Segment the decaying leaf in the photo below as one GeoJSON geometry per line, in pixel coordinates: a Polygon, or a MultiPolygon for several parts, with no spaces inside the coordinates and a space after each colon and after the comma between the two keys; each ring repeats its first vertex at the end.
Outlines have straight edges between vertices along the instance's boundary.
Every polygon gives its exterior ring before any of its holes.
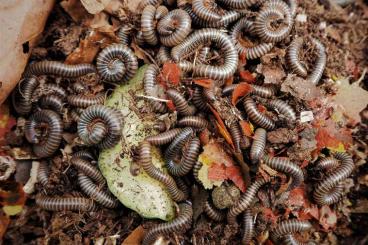
{"type": "Polygon", "coordinates": [[[213,80],[211,79],[194,79],[193,82],[198,85],[205,88],[211,88],[212,84],[213,84],[213,80]]]}
{"type": "Polygon", "coordinates": [[[163,81],[167,81],[174,85],[178,85],[180,81],[181,71],[178,65],[174,63],[164,63],[163,67],[161,71],[161,77],[165,80],[163,81]]]}
{"type": "Polygon", "coordinates": [[[328,230],[333,228],[336,226],[337,220],[336,212],[330,208],[331,207],[324,205],[326,206],[322,206],[320,210],[320,217],[319,222],[323,229],[328,230]]]}
{"type": "Polygon", "coordinates": [[[134,229],[129,235],[121,244],[122,245],[128,245],[137,244],[141,244],[142,241],[144,236],[144,228],[140,225],[134,229]]]}
{"type": "Polygon", "coordinates": [[[289,93],[295,97],[300,99],[303,100],[310,101],[315,100],[319,98],[322,98],[322,95],[320,91],[314,84],[309,81],[295,75],[289,74],[281,86],[281,91],[284,92],[289,93]]]}
{"type": "Polygon", "coordinates": [[[0,182],[0,203],[3,207],[3,211],[8,215],[14,215],[18,213],[22,210],[26,200],[26,195],[21,184],[13,181],[2,181],[4,182],[0,182]]]}
{"type": "Polygon", "coordinates": [[[80,0],[64,0],[60,2],[60,4],[64,10],[68,13],[71,18],[77,23],[82,22],[83,19],[88,18],[92,18],[92,15],[88,13],[86,9],[83,6],[80,0]]]}
{"type": "Polygon", "coordinates": [[[223,182],[223,180],[219,181],[210,180],[208,176],[209,167],[207,164],[203,164],[203,165],[199,171],[198,173],[198,177],[202,184],[205,189],[211,189],[215,186],[220,186],[223,182]]]}
{"type": "Polygon", "coordinates": [[[10,220],[9,216],[6,215],[2,212],[0,212],[0,239],[1,241],[5,233],[10,222],[10,220]]]}
{"type": "Polygon", "coordinates": [[[253,124],[247,121],[243,120],[239,122],[241,128],[244,135],[248,137],[252,137],[254,133],[254,128],[253,124]]]}
{"type": "Polygon", "coordinates": [[[110,2],[112,0],[80,0],[82,4],[85,8],[90,14],[95,14],[99,13],[105,9],[110,2]]]}
{"type": "Polygon", "coordinates": [[[252,88],[250,84],[244,82],[237,85],[232,94],[232,104],[235,106],[239,98],[244,96],[248,94],[252,91],[252,88]]]}
{"type": "Polygon", "coordinates": [[[250,72],[246,70],[244,71],[240,71],[239,74],[240,80],[247,83],[253,83],[257,80],[256,79],[251,72],[250,72]]]}
{"type": "Polygon", "coordinates": [[[9,108],[8,104],[3,104],[1,105],[0,106],[0,146],[6,144],[5,139],[5,135],[10,131],[12,127],[16,125],[16,121],[15,118],[11,117],[9,112],[9,108]]]}

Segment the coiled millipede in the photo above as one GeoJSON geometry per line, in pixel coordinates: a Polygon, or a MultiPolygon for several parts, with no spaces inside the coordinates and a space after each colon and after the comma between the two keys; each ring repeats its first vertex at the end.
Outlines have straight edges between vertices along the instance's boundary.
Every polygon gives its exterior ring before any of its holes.
{"type": "Polygon", "coordinates": [[[244,9],[256,4],[257,3],[260,1],[256,0],[218,0],[221,2],[226,6],[230,8],[239,9],[244,9]]]}
{"type": "Polygon", "coordinates": [[[193,210],[191,204],[186,203],[182,203],[180,204],[179,205],[179,213],[178,215],[173,221],[161,224],[156,225],[145,234],[142,244],[145,245],[150,245],[154,243],[156,239],[159,235],[164,235],[166,236],[171,235],[175,232],[184,232],[189,229],[192,223],[193,214],[193,210]]]}
{"type": "Polygon", "coordinates": [[[272,130],[275,126],[275,125],[274,121],[265,115],[260,112],[257,107],[255,103],[251,97],[247,97],[244,101],[243,105],[248,116],[251,120],[253,122],[263,128],[268,130],[272,130]]]}
{"type": "Polygon", "coordinates": [[[158,22],[157,27],[157,32],[159,33],[159,37],[162,44],[166,46],[171,47],[175,46],[181,43],[189,34],[191,30],[191,19],[189,15],[184,10],[178,9],[174,9],[176,10],[171,11],[158,22]]]}
{"type": "Polygon", "coordinates": [[[192,9],[195,14],[200,18],[207,22],[214,22],[219,21],[221,20],[221,16],[217,13],[211,8],[210,8],[205,4],[205,0],[193,0],[192,3],[192,9]]]}
{"type": "Polygon", "coordinates": [[[132,32],[133,30],[131,25],[125,24],[119,30],[117,34],[117,36],[120,42],[120,44],[127,45],[129,44],[130,40],[130,35],[132,32]]]}
{"type": "Polygon", "coordinates": [[[84,110],[79,119],[77,127],[78,127],[78,135],[86,145],[96,145],[101,149],[111,148],[120,141],[121,135],[121,128],[122,124],[121,117],[115,110],[105,106],[101,105],[93,105],[84,110]]]}
{"type": "Polygon", "coordinates": [[[170,143],[175,137],[181,133],[183,129],[178,128],[174,128],[165,132],[163,132],[157,135],[145,137],[147,138],[145,140],[152,144],[153,145],[164,145],[170,143]]]}
{"type": "Polygon", "coordinates": [[[141,17],[141,28],[144,40],[149,44],[154,46],[158,44],[158,36],[157,38],[155,23],[154,24],[155,18],[156,9],[157,8],[152,5],[147,5],[143,10],[141,17]]]}
{"type": "Polygon", "coordinates": [[[49,167],[47,162],[45,161],[40,161],[37,177],[38,182],[44,187],[47,185],[49,178],[49,167]]]}
{"type": "Polygon", "coordinates": [[[210,201],[207,200],[204,205],[203,211],[204,211],[209,218],[213,220],[218,222],[222,221],[226,218],[226,214],[220,210],[219,210],[213,206],[210,202],[210,201]]]}
{"type": "Polygon", "coordinates": [[[26,123],[25,128],[25,134],[26,138],[29,142],[33,144],[33,151],[35,155],[41,158],[48,157],[54,154],[59,148],[62,139],[63,125],[62,121],[60,117],[56,112],[49,110],[40,110],[30,116],[26,123]]]}
{"type": "Polygon", "coordinates": [[[244,232],[242,238],[242,244],[250,244],[252,240],[254,233],[254,227],[252,211],[249,207],[248,209],[245,210],[243,214],[243,218],[244,232]]]}
{"type": "Polygon", "coordinates": [[[124,82],[130,80],[135,74],[138,68],[138,62],[136,57],[132,50],[125,45],[121,44],[113,44],[103,49],[98,55],[96,63],[98,72],[102,79],[112,82],[124,82]]]}
{"type": "Polygon", "coordinates": [[[40,107],[43,109],[49,109],[61,114],[64,106],[64,103],[62,98],[56,95],[52,94],[47,96],[42,96],[40,100],[39,99],[40,107]]]}
{"type": "Polygon", "coordinates": [[[294,121],[296,120],[296,114],[294,110],[289,104],[282,100],[276,99],[267,100],[265,99],[259,99],[264,105],[273,109],[274,110],[275,110],[281,114],[289,120],[294,121]]]}
{"type": "Polygon", "coordinates": [[[224,33],[216,29],[212,29],[208,28],[195,31],[180,44],[174,47],[171,51],[171,55],[174,60],[175,61],[180,63],[181,57],[186,55],[200,45],[202,45],[211,42],[218,48],[223,52],[224,65],[216,66],[201,64],[193,67],[193,73],[195,76],[206,77],[216,80],[223,80],[233,75],[237,68],[238,61],[238,57],[237,52],[230,38],[224,33]]]}
{"type": "Polygon", "coordinates": [[[171,99],[175,106],[178,113],[184,116],[190,116],[194,114],[196,110],[195,107],[189,105],[187,101],[181,93],[174,89],[169,89],[166,91],[166,95],[171,99]]]}
{"type": "Polygon", "coordinates": [[[251,146],[250,157],[251,160],[253,164],[257,163],[263,157],[266,144],[266,137],[267,133],[265,129],[261,128],[257,128],[255,131],[253,138],[254,139],[251,146]]]}
{"type": "Polygon", "coordinates": [[[303,221],[295,219],[290,219],[292,220],[287,220],[280,223],[273,229],[271,231],[271,236],[273,240],[283,239],[286,245],[287,244],[294,244],[292,243],[288,243],[288,241],[297,241],[296,245],[297,244],[304,244],[299,242],[293,237],[292,233],[301,232],[309,230],[313,227],[312,226],[309,221],[303,221]]]}
{"type": "Polygon", "coordinates": [[[207,127],[209,125],[208,121],[204,118],[197,116],[187,116],[182,118],[177,122],[178,127],[179,126],[186,127],[191,127],[199,129],[203,129],[207,127]]]}
{"type": "Polygon", "coordinates": [[[78,157],[78,155],[73,154],[73,156],[70,160],[70,162],[76,169],[96,182],[100,185],[104,185],[105,184],[105,180],[103,176],[97,167],[93,166],[88,160],[81,158],[83,157],[78,157]]]}
{"type": "Polygon", "coordinates": [[[39,81],[34,77],[30,77],[32,78],[25,78],[20,81],[14,90],[11,96],[13,106],[16,112],[21,115],[26,115],[30,113],[32,108],[32,96],[34,92],[39,85],[39,81]]]}
{"type": "Polygon", "coordinates": [[[68,95],[67,100],[69,104],[69,105],[80,108],[86,108],[93,105],[101,105],[104,103],[105,99],[105,94],[101,93],[100,93],[96,95],[86,95],[82,94],[74,95],[68,95]]]}
{"type": "Polygon", "coordinates": [[[156,57],[157,62],[160,66],[161,65],[165,63],[169,63],[172,62],[170,51],[169,47],[161,46],[158,51],[156,57]]]}
{"type": "Polygon", "coordinates": [[[26,77],[36,76],[43,75],[54,75],[69,78],[74,78],[82,76],[91,73],[95,73],[96,69],[94,65],[90,64],[82,64],[70,65],[66,64],[56,61],[39,61],[41,62],[36,62],[29,65],[23,75],[26,77]]]}
{"type": "Polygon", "coordinates": [[[38,196],[40,197],[36,197],[36,204],[43,209],[53,211],[95,211],[96,209],[95,203],[93,200],[81,197],[54,197],[38,196]]]}
{"type": "MultiPolygon", "coordinates": [[[[157,84],[157,77],[159,73],[159,68],[153,64],[152,64],[150,65],[149,65],[144,74],[143,82],[144,84],[144,92],[147,96],[151,96],[155,97],[158,96],[158,90],[159,86],[157,84]]],[[[157,112],[164,113],[165,113],[167,109],[166,104],[154,100],[150,100],[150,103],[153,110],[157,112]]]]}
{"type": "MultiPolygon", "coordinates": [[[[326,178],[321,181],[316,187],[313,196],[314,200],[320,205],[329,205],[338,202],[342,195],[343,191],[342,181],[343,181],[353,172],[354,168],[354,163],[352,158],[349,154],[337,152],[333,154],[334,158],[340,161],[340,165],[336,167],[328,173],[326,178]]],[[[332,166],[336,163],[332,163],[331,166],[332,166]]],[[[325,163],[322,165],[326,165],[325,163]]]]}

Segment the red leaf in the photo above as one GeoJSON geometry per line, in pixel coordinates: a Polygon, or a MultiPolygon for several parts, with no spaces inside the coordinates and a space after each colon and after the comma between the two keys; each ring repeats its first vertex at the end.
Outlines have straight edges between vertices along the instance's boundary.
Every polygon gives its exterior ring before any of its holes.
{"type": "Polygon", "coordinates": [[[239,76],[240,76],[240,80],[244,82],[250,83],[254,83],[256,80],[254,76],[249,71],[245,70],[246,71],[240,71],[239,76]]]}
{"type": "Polygon", "coordinates": [[[181,71],[178,65],[174,63],[164,63],[161,73],[162,77],[169,82],[174,85],[178,85],[180,81],[181,71]]]}
{"type": "Polygon", "coordinates": [[[286,201],[287,205],[291,206],[304,207],[304,208],[310,205],[307,199],[306,198],[305,190],[303,187],[299,187],[294,189],[290,192],[289,197],[286,201]]]}
{"type": "Polygon", "coordinates": [[[223,164],[214,163],[209,167],[208,172],[208,179],[214,181],[221,181],[227,179],[226,172],[226,166],[223,164]]]}
{"type": "Polygon", "coordinates": [[[269,208],[263,207],[262,210],[262,212],[265,218],[269,220],[274,224],[276,224],[277,220],[279,215],[274,214],[274,212],[269,208]]]}
{"type": "Polygon", "coordinates": [[[317,146],[318,150],[329,147],[330,148],[338,148],[340,143],[336,138],[332,137],[326,129],[322,128],[321,127],[318,131],[317,136],[316,134],[315,138],[317,142],[317,146]]]}
{"type": "Polygon", "coordinates": [[[240,53],[239,58],[239,63],[244,66],[245,64],[246,66],[247,62],[246,54],[247,53],[244,52],[240,53]]]}
{"type": "Polygon", "coordinates": [[[246,188],[246,186],[241,173],[240,167],[236,166],[229,166],[227,167],[226,168],[226,175],[228,179],[232,180],[233,183],[243,192],[245,192],[246,188]]]}
{"type": "Polygon", "coordinates": [[[231,135],[227,129],[222,119],[217,111],[211,106],[209,106],[210,109],[214,115],[216,119],[217,120],[216,125],[217,126],[220,133],[224,138],[227,142],[227,143],[231,145],[234,150],[234,146],[231,135]]]}
{"type": "Polygon", "coordinates": [[[194,81],[193,79],[194,83],[202,87],[207,88],[211,88],[212,84],[213,84],[213,80],[211,79],[194,79],[194,81]]]}
{"type": "Polygon", "coordinates": [[[246,121],[242,120],[241,122],[240,120],[240,124],[243,134],[248,137],[252,137],[254,132],[253,133],[253,129],[250,123],[246,121]]]}
{"type": "Polygon", "coordinates": [[[232,94],[232,104],[235,105],[237,104],[238,98],[242,97],[248,94],[252,91],[252,87],[249,84],[245,83],[241,83],[237,85],[232,94]]]}
{"type": "Polygon", "coordinates": [[[259,105],[258,103],[257,108],[263,115],[267,110],[266,107],[260,104],[259,105]]]}
{"type": "Polygon", "coordinates": [[[176,109],[176,108],[172,100],[170,100],[166,102],[166,104],[169,110],[171,111],[175,111],[176,109]]]}
{"type": "Polygon", "coordinates": [[[230,77],[225,80],[225,86],[227,86],[233,84],[234,78],[233,76],[230,77]]]}

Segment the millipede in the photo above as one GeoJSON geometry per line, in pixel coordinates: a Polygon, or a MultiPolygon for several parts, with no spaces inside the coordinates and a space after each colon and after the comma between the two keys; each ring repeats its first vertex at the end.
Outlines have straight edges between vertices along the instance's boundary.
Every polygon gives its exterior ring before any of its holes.
{"type": "Polygon", "coordinates": [[[67,98],[68,104],[75,107],[82,108],[86,108],[93,105],[100,105],[104,104],[105,98],[105,94],[103,93],[98,93],[100,94],[92,95],[86,95],[82,94],[74,95],[68,95],[67,98]]]}
{"type": "Polygon", "coordinates": [[[215,22],[221,20],[221,16],[212,9],[205,5],[205,0],[193,0],[192,3],[192,9],[195,14],[200,18],[207,22],[215,22]]]}
{"type": "Polygon", "coordinates": [[[34,92],[39,85],[39,81],[34,77],[30,77],[32,78],[26,78],[21,80],[16,87],[13,92],[11,96],[13,106],[16,112],[21,115],[27,115],[31,112],[32,106],[32,96],[34,92]]]}
{"type": "Polygon", "coordinates": [[[282,100],[276,99],[271,99],[273,100],[268,100],[264,103],[266,106],[271,108],[277,111],[288,119],[292,121],[295,121],[296,119],[296,115],[295,111],[289,104],[282,100]]]}
{"type": "Polygon", "coordinates": [[[250,244],[252,240],[254,233],[254,228],[253,217],[252,212],[250,207],[243,212],[243,220],[244,232],[242,238],[242,244],[250,244]]]}
{"type": "Polygon", "coordinates": [[[156,31],[155,22],[154,24],[155,18],[156,9],[157,8],[152,5],[147,5],[143,10],[141,17],[141,29],[143,36],[144,40],[149,44],[154,46],[158,44],[158,39],[156,31]]]}
{"type": "Polygon", "coordinates": [[[265,129],[261,128],[257,128],[255,131],[253,138],[254,139],[251,146],[250,157],[251,160],[253,164],[257,163],[263,156],[266,144],[266,137],[267,133],[265,129]]]}
{"type": "Polygon", "coordinates": [[[165,132],[163,132],[157,135],[145,137],[147,138],[144,139],[153,145],[164,145],[169,143],[182,132],[182,129],[178,128],[174,128],[165,132]]]}
{"type": "Polygon", "coordinates": [[[199,87],[195,87],[193,94],[192,101],[193,103],[199,111],[209,112],[208,111],[210,110],[206,100],[203,97],[203,89],[199,87]]]}
{"type": "Polygon", "coordinates": [[[64,77],[69,78],[74,78],[86,75],[90,73],[95,73],[96,69],[94,65],[90,64],[78,64],[72,65],[66,64],[56,61],[39,61],[41,62],[36,62],[29,65],[23,75],[26,77],[36,76],[43,75],[52,75],[64,77]]]}
{"type": "Polygon", "coordinates": [[[47,161],[43,161],[45,160],[41,161],[40,162],[37,177],[39,183],[44,187],[47,185],[49,178],[49,172],[50,170],[47,161]]]}
{"type": "Polygon", "coordinates": [[[174,89],[168,89],[166,92],[166,94],[172,101],[173,102],[178,113],[184,116],[189,116],[194,114],[196,110],[195,107],[189,105],[188,102],[180,92],[174,89]]]}
{"type": "Polygon", "coordinates": [[[224,4],[226,6],[230,8],[239,9],[244,9],[252,6],[259,2],[258,0],[220,0],[220,2],[224,4]]]}
{"type": "Polygon", "coordinates": [[[161,65],[165,63],[169,63],[172,62],[170,51],[169,47],[161,46],[160,47],[158,51],[156,56],[157,62],[160,66],[161,65]]]}
{"type": "Polygon", "coordinates": [[[117,36],[119,40],[120,44],[125,45],[129,45],[130,39],[130,34],[132,33],[133,29],[129,24],[124,24],[119,30],[117,34],[117,36]]]}
{"type": "Polygon", "coordinates": [[[248,116],[251,120],[253,122],[264,129],[271,130],[275,128],[275,122],[270,118],[260,112],[257,107],[255,102],[254,101],[251,97],[247,97],[244,101],[243,105],[248,116]]]}
{"type": "MultiPolygon", "coordinates": [[[[152,64],[147,67],[147,68],[144,74],[143,82],[144,86],[144,93],[148,96],[153,96],[153,97],[157,96],[158,85],[157,84],[157,77],[159,73],[159,68],[153,64],[152,64]]],[[[166,104],[157,101],[151,100],[150,99],[150,103],[153,110],[157,112],[164,113],[168,110],[167,109],[166,104]]]]}
{"type": "Polygon", "coordinates": [[[183,127],[191,127],[199,129],[202,129],[207,128],[207,127],[209,124],[207,120],[205,118],[197,116],[185,116],[187,117],[182,117],[181,119],[177,121],[177,125],[183,127]]]}
{"type": "MultiPolygon", "coordinates": [[[[72,158],[70,159],[70,163],[80,172],[87,176],[96,182],[100,185],[104,185],[105,184],[105,180],[103,176],[97,167],[93,166],[88,160],[84,159],[81,157],[76,157],[79,156],[74,154],[72,158]]],[[[81,155],[80,152],[79,155],[81,155]]]]}
{"type": "Polygon", "coordinates": [[[239,124],[236,122],[234,122],[230,125],[229,130],[229,131],[231,135],[232,139],[234,143],[235,149],[238,152],[242,151],[241,150],[241,143],[243,135],[242,134],[239,124]]]}
{"type": "Polygon", "coordinates": [[[213,220],[218,222],[222,221],[226,218],[226,214],[220,210],[219,210],[212,205],[209,200],[207,200],[204,205],[203,210],[209,218],[213,220]]]}
{"type": "MultiPolygon", "coordinates": [[[[291,219],[279,223],[275,228],[271,230],[271,237],[275,240],[282,238],[285,238],[285,236],[292,236],[293,233],[306,231],[311,229],[313,227],[312,226],[309,221],[303,221],[295,219],[291,219]]],[[[299,244],[299,243],[300,242],[296,243],[299,244]]]]}
{"type": "Polygon", "coordinates": [[[39,101],[40,107],[43,109],[49,109],[54,111],[60,114],[62,113],[64,106],[64,102],[62,98],[56,95],[51,94],[51,95],[46,96],[42,96],[39,101]]]}
{"type": "Polygon", "coordinates": [[[54,197],[38,196],[40,197],[36,197],[35,202],[36,200],[36,205],[42,208],[43,209],[51,211],[94,211],[96,210],[96,206],[94,201],[90,199],[81,197],[54,197]]]}

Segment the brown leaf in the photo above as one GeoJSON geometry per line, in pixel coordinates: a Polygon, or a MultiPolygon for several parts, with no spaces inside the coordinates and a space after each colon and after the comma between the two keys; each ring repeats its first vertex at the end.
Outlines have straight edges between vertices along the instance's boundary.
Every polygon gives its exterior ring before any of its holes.
{"type": "Polygon", "coordinates": [[[0,239],[1,241],[5,233],[10,222],[10,220],[9,216],[5,215],[2,211],[0,214],[0,239]]]}
{"type": "Polygon", "coordinates": [[[254,133],[254,128],[252,124],[250,122],[242,120],[242,121],[239,122],[241,128],[244,135],[248,137],[252,137],[254,133]]]}
{"type": "Polygon", "coordinates": [[[63,0],[60,4],[62,8],[66,11],[73,20],[74,21],[78,23],[87,18],[92,18],[93,16],[87,12],[85,8],[83,6],[80,0],[63,0]]]}
{"type": "Polygon", "coordinates": [[[239,83],[234,90],[232,94],[232,104],[235,106],[239,98],[244,96],[248,94],[252,91],[252,86],[247,83],[239,83]]]}
{"type": "Polygon", "coordinates": [[[174,63],[164,63],[163,67],[161,71],[161,76],[167,81],[174,85],[178,85],[180,81],[181,71],[178,65],[174,63]]]}
{"type": "Polygon", "coordinates": [[[211,79],[194,79],[193,81],[195,84],[200,86],[204,88],[211,88],[213,84],[213,80],[211,79]]]}
{"type": "Polygon", "coordinates": [[[337,219],[336,212],[330,208],[331,207],[324,205],[326,206],[322,206],[320,210],[320,217],[319,222],[323,229],[328,230],[335,227],[337,222],[337,219]]]}
{"type": "Polygon", "coordinates": [[[85,9],[91,14],[97,14],[104,10],[111,0],[80,0],[85,9]]]}
{"type": "Polygon", "coordinates": [[[139,226],[135,228],[121,244],[122,245],[126,245],[141,244],[142,241],[145,233],[144,229],[140,224],[139,226]]]}
{"type": "Polygon", "coordinates": [[[240,71],[239,74],[240,80],[244,82],[250,83],[254,83],[256,80],[252,73],[246,70],[244,71],[240,71]]]}

